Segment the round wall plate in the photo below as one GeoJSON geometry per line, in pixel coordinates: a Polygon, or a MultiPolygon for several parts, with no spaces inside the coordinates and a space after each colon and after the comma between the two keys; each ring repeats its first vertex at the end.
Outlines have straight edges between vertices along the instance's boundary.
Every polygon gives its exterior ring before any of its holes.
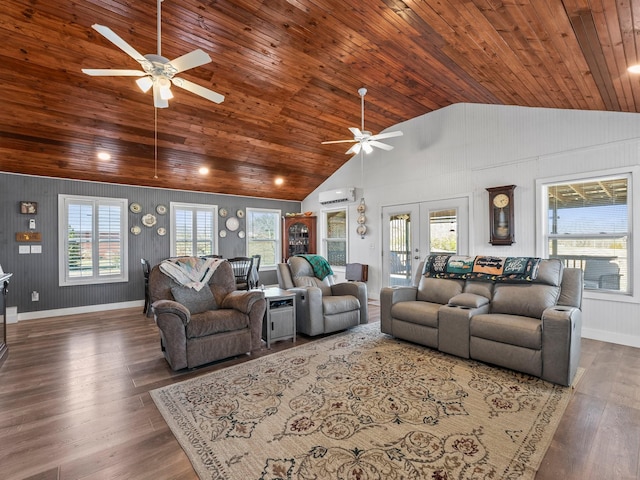
{"type": "Polygon", "coordinates": [[[157,213],[161,215],[165,215],[167,211],[167,207],[164,205],[157,205],[156,210],[157,213]]]}
{"type": "Polygon", "coordinates": [[[163,236],[166,235],[166,229],[163,227],[161,227],[157,229],[157,233],[159,236],[163,236]]]}
{"type": "Polygon", "coordinates": [[[357,230],[356,228],[356,233],[359,235],[365,235],[367,229],[365,225],[358,225],[357,230]]]}
{"type": "Polygon", "coordinates": [[[238,233],[238,237],[242,239],[245,238],[245,232],[242,230],[241,229],[238,233]]]}
{"type": "Polygon", "coordinates": [[[138,225],[131,227],[131,229],[130,230],[133,235],[139,235],[141,233],[141,229],[138,225]]]}
{"type": "Polygon", "coordinates": [[[362,203],[358,205],[357,208],[358,213],[364,213],[366,209],[366,207],[364,203],[362,203]]]}
{"type": "Polygon", "coordinates": [[[227,231],[223,229],[224,230],[220,230],[219,235],[221,238],[225,238],[227,235],[227,231]]]}
{"type": "Polygon", "coordinates": [[[219,213],[220,217],[225,218],[228,214],[228,213],[227,209],[223,208],[222,207],[219,211],[219,213]]]}
{"type": "Polygon", "coordinates": [[[237,210],[236,214],[238,218],[243,218],[244,216],[244,210],[240,209],[238,210],[237,210]]]}
{"type": "Polygon", "coordinates": [[[228,230],[233,232],[237,230],[240,226],[239,221],[237,217],[232,217],[228,218],[225,224],[225,225],[228,230]]]}
{"type": "Polygon", "coordinates": [[[142,208],[140,204],[136,203],[131,203],[129,207],[130,211],[133,213],[140,213],[142,210],[142,208]]]}
{"type": "Polygon", "coordinates": [[[156,224],[157,220],[155,216],[152,214],[147,214],[142,217],[142,223],[147,227],[152,227],[156,224]]]}
{"type": "Polygon", "coordinates": [[[360,214],[357,220],[358,225],[359,224],[365,224],[366,222],[366,218],[364,214],[360,214]]]}

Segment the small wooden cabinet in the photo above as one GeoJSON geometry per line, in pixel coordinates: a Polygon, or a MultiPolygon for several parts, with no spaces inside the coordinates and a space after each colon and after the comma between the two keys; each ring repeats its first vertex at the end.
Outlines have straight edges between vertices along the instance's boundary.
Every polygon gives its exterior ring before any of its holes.
{"type": "Polygon", "coordinates": [[[317,216],[299,216],[283,217],[283,232],[282,243],[283,247],[282,256],[282,261],[286,262],[288,258],[297,254],[317,254],[316,243],[316,228],[317,216]]]}

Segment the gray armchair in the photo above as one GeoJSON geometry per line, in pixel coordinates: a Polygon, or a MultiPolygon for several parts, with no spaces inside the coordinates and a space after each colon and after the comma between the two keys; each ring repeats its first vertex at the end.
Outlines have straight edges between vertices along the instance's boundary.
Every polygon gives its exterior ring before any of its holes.
{"type": "Polygon", "coordinates": [[[256,291],[236,291],[236,281],[231,265],[227,260],[218,265],[208,283],[199,292],[181,285],[161,271],[158,264],[151,270],[149,281],[149,291],[153,313],[160,332],[162,350],[169,365],[175,370],[194,367],[225,358],[247,353],[261,348],[261,335],[263,318],[266,308],[266,301],[262,292],[256,291]]]}
{"type": "Polygon", "coordinates": [[[332,276],[328,276],[321,280],[315,276],[311,265],[304,257],[294,257],[288,259],[287,263],[279,263],[277,273],[280,288],[296,292],[296,317],[297,331],[312,336],[342,330],[368,322],[367,290],[365,282],[348,282],[335,284],[332,276]]]}

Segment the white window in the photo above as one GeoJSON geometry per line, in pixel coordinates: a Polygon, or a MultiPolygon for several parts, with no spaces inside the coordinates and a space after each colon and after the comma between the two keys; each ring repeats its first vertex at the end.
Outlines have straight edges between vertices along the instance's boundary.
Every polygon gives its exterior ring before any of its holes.
{"type": "Polygon", "coordinates": [[[61,194],[58,201],[59,217],[59,286],[124,282],[128,281],[127,214],[127,199],[78,196],[61,194]]]}
{"type": "Polygon", "coordinates": [[[323,244],[323,254],[331,266],[338,267],[345,267],[347,262],[347,242],[348,238],[347,227],[347,211],[345,207],[340,209],[330,210],[323,212],[323,229],[324,233],[323,244]]]}
{"type": "Polygon", "coordinates": [[[611,293],[632,295],[633,266],[631,241],[632,235],[632,173],[620,173],[620,174],[596,176],[588,178],[576,178],[540,183],[541,189],[542,210],[543,252],[550,258],[560,258],[566,266],[581,268],[584,272],[584,282],[585,292],[611,293]]]}
{"type": "Polygon", "coordinates": [[[170,256],[174,257],[181,256],[200,256],[217,254],[217,237],[215,233],[217,229],[217,206],[200,204],[189,204],[170,202],[171,230],[170,256]]]}
{"type": "Polygon", "coordinates": [[[246,208],[246,234],[247,247],[246,251],[248,256],[261,255],[260,265],[260,269],[275,268],[279,261],[281,249],[280,237],[281,227],[281,210],[276,210],[252,208],[246,208]]]}

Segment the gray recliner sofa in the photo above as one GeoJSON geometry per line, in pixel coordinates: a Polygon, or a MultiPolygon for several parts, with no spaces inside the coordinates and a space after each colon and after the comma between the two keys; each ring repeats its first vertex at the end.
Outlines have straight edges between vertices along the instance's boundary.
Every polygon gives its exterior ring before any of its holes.
{"type": "Polygon", "coordinates": [[[287,263],[278,264],[277,276],[280,288],[288,290],[296,293],[296,327],[298,332],[311,336],[333,332],[353,327],[368,322],[367,288],[364,282],[350,282],[334,283],[334,277],[330,275],[321,280],[315,276],[312,266],[304,257],[289,257],[287,263]]]}
{"type": "Polygon", "coordinates": [[[583,274],[581,269],[567,268],[557,259],[540,260],[535,277],[526,281],[503,279],[497,281],[485,278],[436,278],[420,275],[418,285],[410,287],[386,287],[381,290],[381,332],[464,358],[469,358],[527,373],[557,384],[570,385],[576,373],[580,356],[583,274]]]}

